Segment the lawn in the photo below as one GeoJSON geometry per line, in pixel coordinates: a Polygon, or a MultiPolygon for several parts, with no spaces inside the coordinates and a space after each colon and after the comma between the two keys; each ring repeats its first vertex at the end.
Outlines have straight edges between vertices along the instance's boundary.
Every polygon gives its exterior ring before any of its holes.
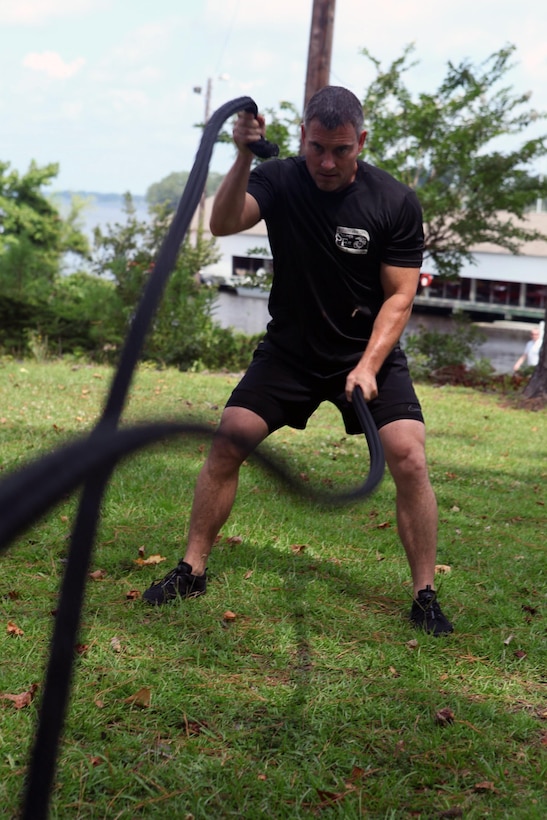
{"type": "MultiPolygon", "coordinates": [[[[251,460],[243,466],[236,506],[211,556],[208,595],[156,609],[144,605],[138,594],[175,564],[183,549],[195,477],[207,451],[208,435],[163,442],[125,460],[114,472],[105,497],[78,641],[73,687],[50,808],[51,818],[332,818],[544,818],[547,795],[547,556],[546,545],[547,413],[520,410],[501,397],[464,388],[418,385],[428,425],[428,456],[440,513],[438,583],[442,605],[455,624],[455,634],[439,639],[414,631],[407,621],[411,598],[407,565],[396,532],[393,485],[389,475],[367,501],[335,509],[300,499],[251,460]]],[[[57,599],[78,497],[67,497],[0,555],[0,796],[6,817],[17,817],[37,717],[57,599]]],[[[0,365],[0,467],[4,475],[35,457],[93,429],[108,391],[111,370],[83,364],[3,361],[0,365]]],[[[369,466],[363,437],[347,437],[335,409],[323,404],[304,432],[283,429],[266,446],[306,486],[336,491],[362,482],[369,466]]],[[[237,376],[142,369],[136,375],[123,423],[162,418],[205,423],[212,432],[237,376]]]]}

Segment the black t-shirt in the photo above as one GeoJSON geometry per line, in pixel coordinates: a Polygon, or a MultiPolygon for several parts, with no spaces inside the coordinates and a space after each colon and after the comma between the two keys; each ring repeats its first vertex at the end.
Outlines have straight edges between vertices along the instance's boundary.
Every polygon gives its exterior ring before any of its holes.
{"type": "Polygon", "coordinates": [[[423,244],[422,212],[416,194],[387,173],[359,160],[355,181],[339,192],[323,192],[315,185],[302,157],[264,162],[251,173],[247,191],[256,199],[266,224],[273,257],[274,276],[269,301],[270,320],[264,346],[295,365],[320,375],[329,375],[343,371],[356,364],[365,349],[374,321],[384,300],[379,274],[382,262],[400,267],[419,268],[422,262],[423,244]]]}

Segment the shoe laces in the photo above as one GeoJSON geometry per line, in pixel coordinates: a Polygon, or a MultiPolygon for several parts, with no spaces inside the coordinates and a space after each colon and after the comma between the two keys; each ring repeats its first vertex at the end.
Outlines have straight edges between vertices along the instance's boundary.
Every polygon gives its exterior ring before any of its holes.
{"type": "Polygon", "coordinates": [[[180,568],[177,564],[177,566],[166,574],[162,579],[158,579],[153,582],[154,585],[164,586],[175,579],[181,572],[180,568]]]}
{"type": "Polygon", "coordinates": [[[415,601],[423,611],[432,611],[437,615],[440,611],[440,606],[437,600],[436,592],[431,589],[429,584],[424,590],[420,590],[415,601]]]}

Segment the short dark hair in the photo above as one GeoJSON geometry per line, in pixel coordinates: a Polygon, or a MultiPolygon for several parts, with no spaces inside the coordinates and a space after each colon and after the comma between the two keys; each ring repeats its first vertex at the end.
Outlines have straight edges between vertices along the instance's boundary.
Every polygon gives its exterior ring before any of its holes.
{"type": "Polygon", "coordinates": [[[316,118],[325,129],[331,130],[349,123],[355,127],[358,138],[363,130],[364,122],[363,109],[360,101],[352,92],[343,87],[330,85],[322,88],[311,97],[306,107],[304,115],[304,124],[307,128],[310,122],[316,118]]]}

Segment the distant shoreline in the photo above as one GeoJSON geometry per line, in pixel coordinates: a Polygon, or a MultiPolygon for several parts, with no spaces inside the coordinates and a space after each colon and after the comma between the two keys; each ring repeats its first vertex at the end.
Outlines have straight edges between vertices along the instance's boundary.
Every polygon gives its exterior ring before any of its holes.
{"type": "MultiPolygon", "coordinates": [[[[50,195],[64,204],[69,204],[74,196],[82,199],[93,200],[93,204],[114,206],[118,205],[123,206],[126,194],[97,192],[89,191],[79,191],[64,190],[62,191],[55,191],[50,195]]],[[[137,206],[146,206],[147,204],[145,195],[132,194],[130,191],[133,202],[137,206]]]]}

